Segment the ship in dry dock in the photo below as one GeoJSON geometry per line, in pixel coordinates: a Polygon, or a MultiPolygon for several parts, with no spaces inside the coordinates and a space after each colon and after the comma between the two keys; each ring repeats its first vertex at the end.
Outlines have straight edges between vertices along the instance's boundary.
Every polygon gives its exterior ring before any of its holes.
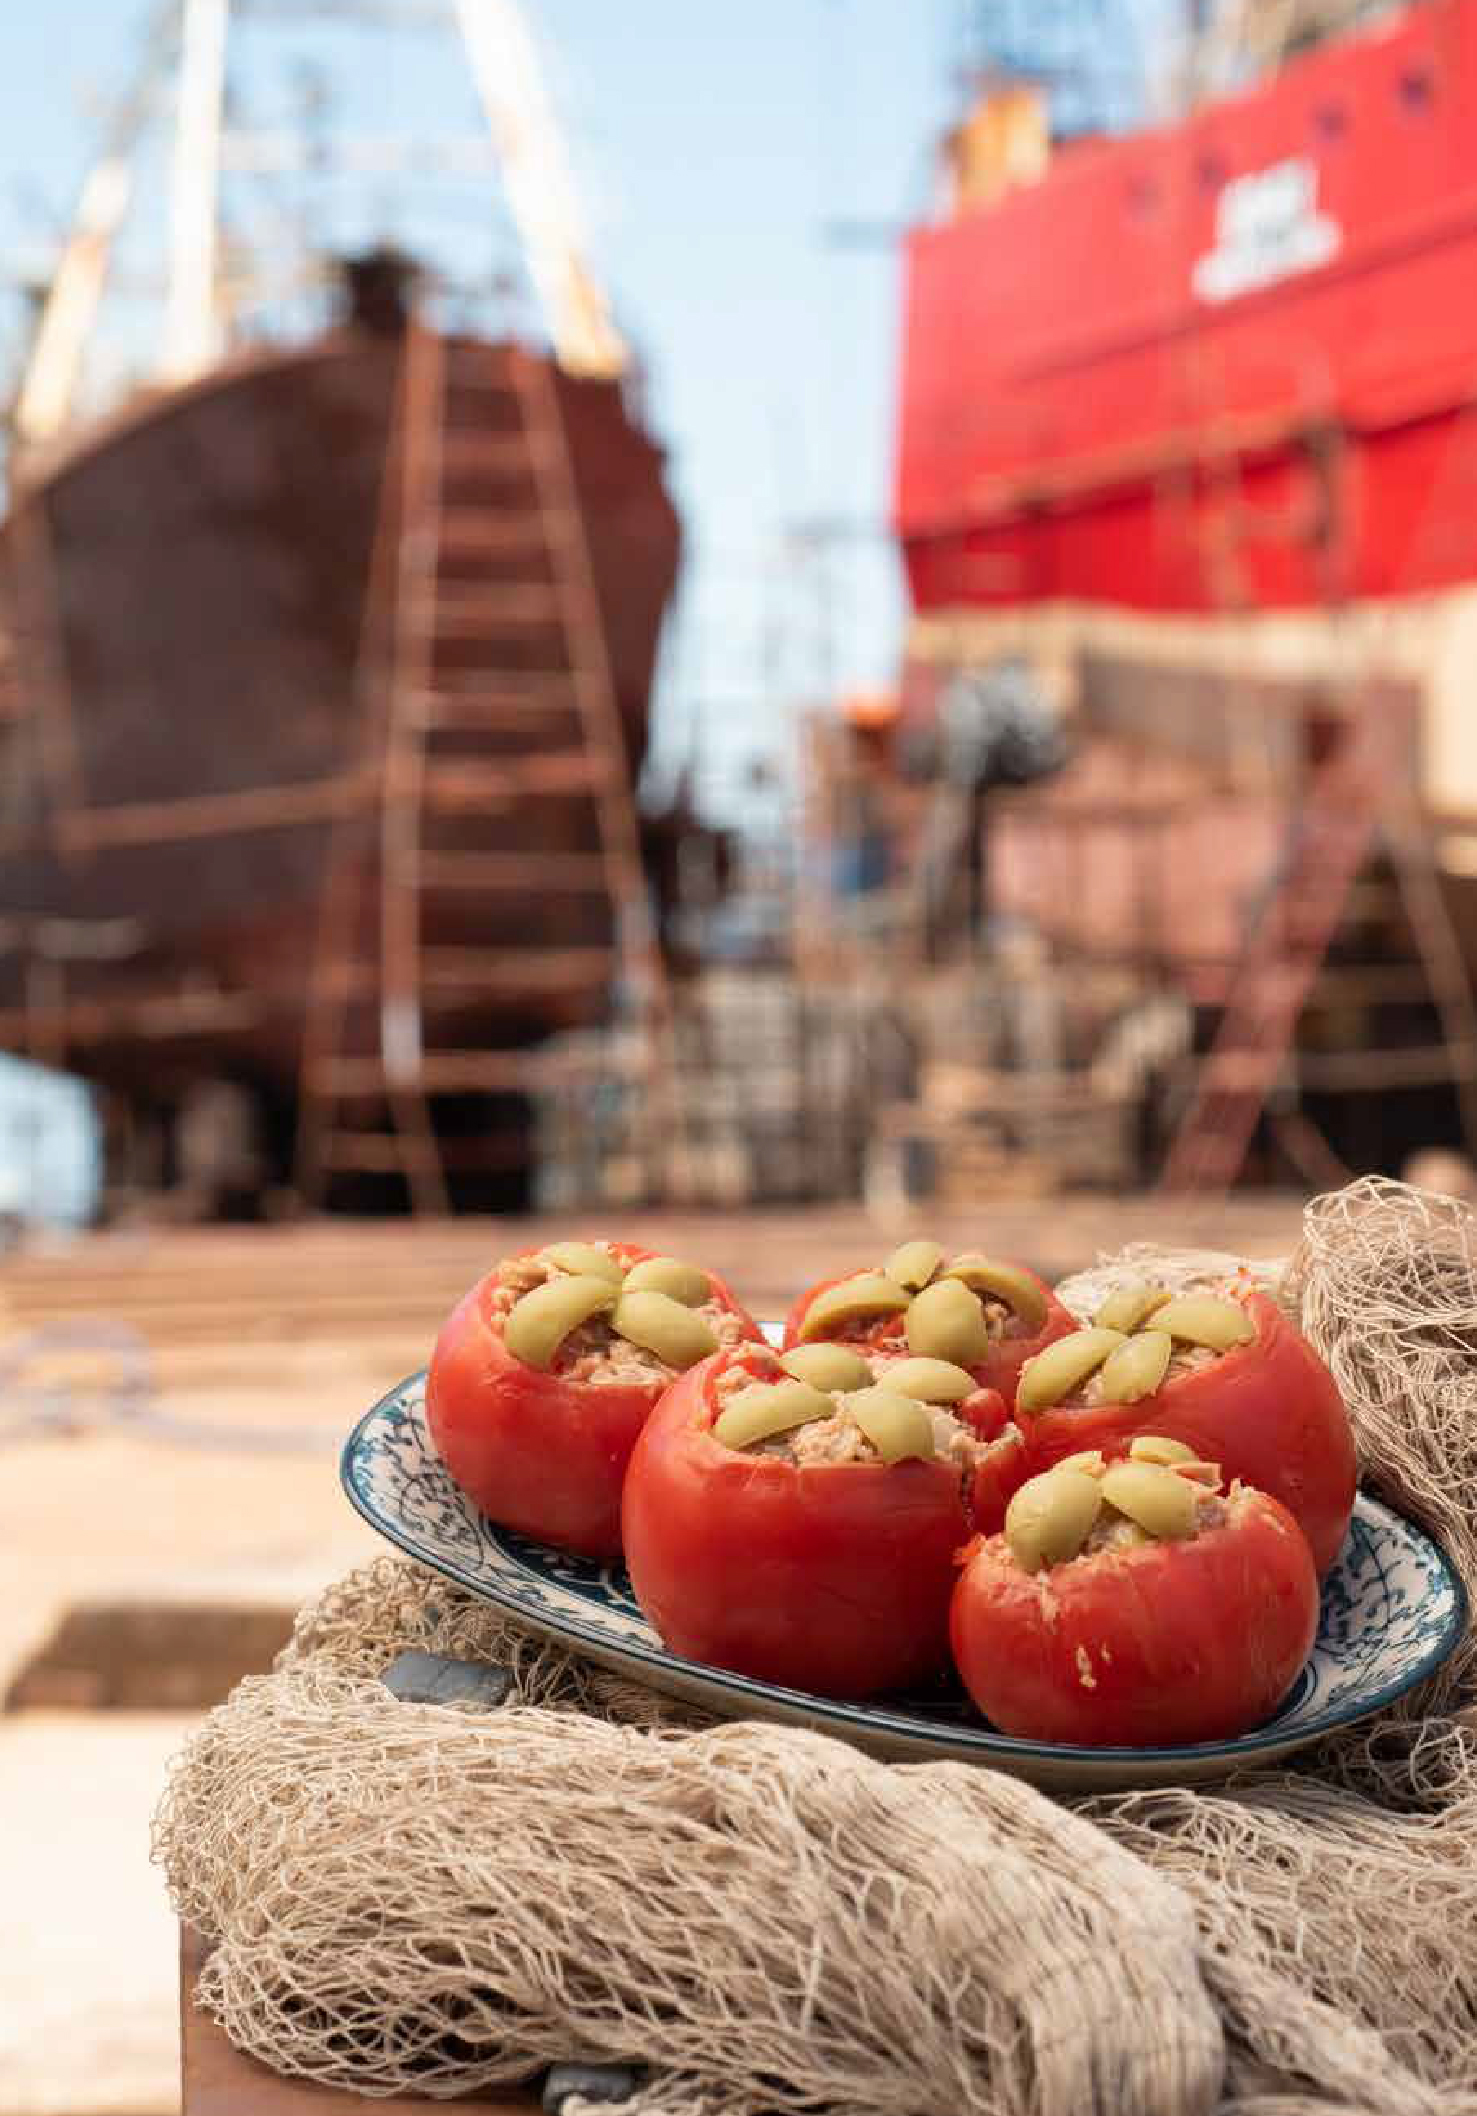
{"type": "MultiPolygon", "coordinates": [[[[887,740],[894,761],[996,723],[1022,689],[1071,737],[1072,759],[1044,786],[1013,794],[968,778],[913,831],[918,845],[986,846],[991,908],[1039,965],[1025,1017],[1056,1019],[1051,1055],[987,1078],[979,1047],[958,1099],[982,1118],[1019,1106],[1018,1139],[1091,1114],[1152,1121],[1127,1176],[1213,1191],[1245,1171],[1322,1184],[1354,1167],[1391,1166],[1420,1144],[1476,1142],[1477,753],[1471,697],[1477,348],[1477,6],[1466,0],[1397,6],[1220,0],[1192,9],[1177,114],[1163,124],[1057,133],[1048,81],[991,76],[947,143],[944,205],[908,237],[894,519],[913,602],[908,661],[887,740]]],[[[1096,24],[1095,8],[1043,10],[1039,42],[1063,13],[1096,24]]]]}
{"type": "Polygon", "coordinates": [[[216,189],[227,135],[227,0],[185,0],[161,12],[141,80],[123,104],[43,303],[14,411],[10,509],[0,542],[10,646],[0,733],[1,1042],[96,1082],[123,1132],[166,1135],[228,1088],[276,1176],[318,1199],[492,1203],[519,1197],[529,1161],[528,1068],[549,1035],[609,1020],[617,994],[646,994],[658,978],[634,800],[660,626],[676,577],[680,540],[660,448],[643,424],[632,363],[582,255],[576,208],[526,25],[512,5],[449,11],[483,98],[550,342],[465,325],[460,307],[392,249],[326,263],[334,314],[305,338],[232,344],[221,328],[216,189]],[[178,80],[168,331],[162,376],[97,419],[77,415],[73,389],[123,211],[131,155],[161,71],[178,80]]]}

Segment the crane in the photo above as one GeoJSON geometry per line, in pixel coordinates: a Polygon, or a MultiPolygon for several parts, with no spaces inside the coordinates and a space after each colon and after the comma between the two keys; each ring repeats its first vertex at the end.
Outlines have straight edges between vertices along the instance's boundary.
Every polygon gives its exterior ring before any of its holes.
{"type": "Polygon", "coordinates": [[[556,361],[570,373],[610,378],[625,372],[630,358],[589,255],[584,215],[536,41],[518,0],[403,0],[233,0],[166,0],[150,24],[138,79],[115,108],[102,150],[82,185],[68,236],[39,313],[14,399],[13,429],[22,446],[45,443],[71,419],[87,344],[105,291],[113,252],[132,198],[134,155],[175,73],[175,124],[170,179],[168,286],[158,379],[179,384],[210,369],[222,351],[219,188],[225,149],[242,141],[226,125],[226,73],[232,14],[258,14],[279,21],[321,18],[406,22],[446,30],[459,40],[476,87],[507,204],[556,361]]]}

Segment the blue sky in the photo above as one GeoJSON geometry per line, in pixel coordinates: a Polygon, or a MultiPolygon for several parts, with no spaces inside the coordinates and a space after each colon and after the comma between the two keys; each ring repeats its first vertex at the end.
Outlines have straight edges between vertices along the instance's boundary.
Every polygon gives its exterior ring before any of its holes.
{"type": "MultiPolygon", "coordinates": [[[[838,688],[885,682],[895,665],[903,610],[896,565],[885,538],[899,299],[896,230],[927,208],[936,138],[953,106],[965,0],[526,0],[550,54],[555,87],[594,226],[596,260],[649,369],[651,422],[672,449],[672,479],[688,530],[688,563],[658,700],[659,753],[670,759],[699,741],[709,798],[726,807],[750,760],[787,758],[797,709],[838,688]],[[839,222],[875,229],[873,243],[837,243],[839,222]],[[819,523],[820,544],[796,533],[819,523]]],[[[46,208],[64,219],[93,141],[100,101],[116,92],[137,55],[146,0],[52,0],[47,9],[11,6],[0,17],[0,252],[12,265],[47,248],[46,208]]],[[[310,32],[291,35],[245,26],[234,49],[239,83],[259,114],[283,106],[292,55],[332,61],[343,98],[372,131],[474,128],[471,86],[430,40],[310,32]]],[[[331,223],[348,237],[406,231],[402,200],[383,184],[340,195],[331,223]]],[[[481,268],[494,254],[485,203],[464,188],[445,204],[450,252],[481,268]]],[[[158,271],[159,155],[154,155],[126,261],[135,281],[158,271]]],[[[114,361],[138,358],[154,313],[145,288],[110,311],[114,361]]]]}

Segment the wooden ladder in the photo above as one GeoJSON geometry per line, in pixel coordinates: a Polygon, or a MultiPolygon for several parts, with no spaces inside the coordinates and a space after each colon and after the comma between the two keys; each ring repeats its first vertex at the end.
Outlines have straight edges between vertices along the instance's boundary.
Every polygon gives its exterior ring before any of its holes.
{"type": "Polygon", "coordinates": [[[1351,699],[1330,754],[1312,773],[1291,831],[1284,864],[1263,905],[1235,971],[1214,1041],[1199,1066],[1191,1098],[1173,1140],[1160,1183],[1165,1190],[1224,1191],[1239,1174],[1260,1114],[1292,1058],[1298,1019],[1318,980],[1356,883],[1372,852],[1384,845],[1442,1026],[1441,1066],[1457,1087],[1468,1136],[1477,1139],[1477,1097],[1472,1084],[1477,1058],[1477,1017],[1465,964],[1441,892],[1409,780],[1413,711],[1402,692],[1373,688],[1351,699]]]}
{"type": "Polygon", "coordinates": [[[526,1158],[526,1142],[440,1137],[433,1097],[525,1093],[538,1077],[539,1053],[525,1033],[528,1020],[588,1020],[590,992],[631,994],[643,1031],[643,1087],[653,1088],[665,1057],[666,985],[646,888],[629,761],[557,387],[546,360],[520,347],[447,340],[419,320],[409,327],[371,602],[371,641],[364,658],[371,798],[341,829],[327,872],[304,1036],[298,1150],[298,1189],[317,1205],[339,1169],[400,1176],[415,1212],[447,1212],[453,1167],[511,1166],[526,1158]],[[579,809],[578,846],[488,847],[486,819],[519,817],[527,835],[552,803],[579,809]],[[523,1009],[522,1042],[490,1044],[488,1016],[523,1009]],[[578,934],[551,942],[543,929],[550,905],[563,905],[578,934]],[[476,938],[478,910],[501,912],[495,940],[476,938]],[[609,906],[606,918],[578,913],[594,899],[609,906]],[[348,1122],[356,1106],[373,1121],[348,1122]]]}

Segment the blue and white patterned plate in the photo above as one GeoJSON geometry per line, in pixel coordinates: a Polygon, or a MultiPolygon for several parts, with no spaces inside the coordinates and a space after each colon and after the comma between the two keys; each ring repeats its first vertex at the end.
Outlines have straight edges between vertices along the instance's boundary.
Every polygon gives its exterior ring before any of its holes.
{"type": "Polygon", "coordinates": [[[1331,1730],[1384,1708],[1441,1665],[1465,1630],[1467,1611],[1463,1586],[1440,1550],[1425,1534],[1384,1506],[1360,1495],[1343,1552],[1324,1585],[1320,1629],[1310,1659],[1277,1714],[1261,1727],[1232,1741],[1164,1749],[1090,1748],[1029,1742],[992,1732],[957,1691],[853,1705],[774,1686],[681,1658],[665,1650],[632,1596],[623,1566],[576,1558],[493,1525],[457,1488],[432,1450],[423,1416],[424,1374],[401,1383],[359,1421],[344,1448],[340,1473],[347,1495],[369,1524],[414,1558],[608,1668],[724,1716],[792,1722],[840,1737],[878,1755],[909,1761],[958,1759],[991,1765],[1054,1789],[1083,1791],[1196,1782],[1248,1765],[1272,1763],[1331,1730]]]}

